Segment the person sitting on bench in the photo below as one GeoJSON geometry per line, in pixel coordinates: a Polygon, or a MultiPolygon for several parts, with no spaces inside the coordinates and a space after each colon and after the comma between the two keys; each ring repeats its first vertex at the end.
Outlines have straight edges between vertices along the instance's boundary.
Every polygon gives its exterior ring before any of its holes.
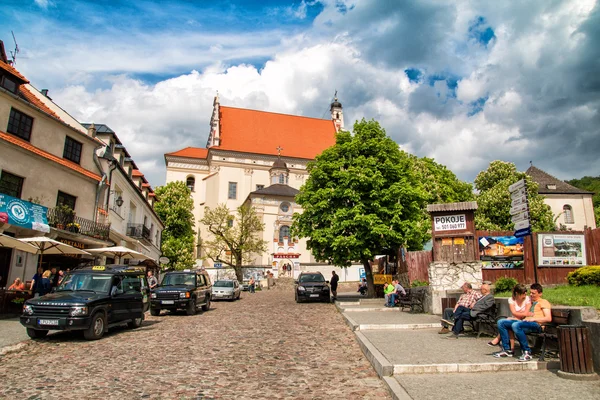
{"type": "Polygon", "coordinates": [[[482,296],[479,292],[473,291],[471,283],[465,282],[461,287],[464,293],[460,297],[454,308],[447,308],[443,310],[442,329],[437,333],[441,334],[445,334],[450,332],[449,326],[453,324],[452,320],[459,307],[468,308],[469,312],[474,305],[482,296]]]}
{"type": "Polygon", "coordinates": [[[464,321],[470,321],[475,319],[477,315],[487,310],[495,304],[495,300],[491,292],[490,286],[487,284],[482,284],[480,288],[482,297],[478,299],[470,310],[462,306],[458,307],[454,314],[454,319],[452,331],[447,337],[449,339],[457,339],[463,328],[464,321]]]}
{"type": "Polygon", "coordinates": [[[510,349],[510,340],[508,330],[512,330],[521,347],[522,354],[518,361],[523,362],[532,361],[531,349],[528,342],[527,333],[540,333],[542,330],[541,324],[552,321],[551,304],[546,300],[542,298],[543,294],[543,288],[539,283],[535,283],[530,286],[530,291],[531,307],[527,317],[522,320],[502,319],[498,321],[498,329],[501,337],[502,349],[503,350],[493,353],[493,357],[500,358],[513,356],[513,352],[510,349]]]}
{"type": "Polygon", "coordinates": [[[402,285],[401,286],[398,279],[392,281],[392,285],[394,285],[394,293],[393,291],[390,297],[390,307],[395,307],[396,302],[399,296],[406,296],[406,292],[402,285]]]}
{"type": "Polygon", "coordinates": [[[361,282],[359,284],[358,291],[361,295],[365,295],[367,292],[368,287],[367,284],[366,278],[362,278],[361,282]]]}

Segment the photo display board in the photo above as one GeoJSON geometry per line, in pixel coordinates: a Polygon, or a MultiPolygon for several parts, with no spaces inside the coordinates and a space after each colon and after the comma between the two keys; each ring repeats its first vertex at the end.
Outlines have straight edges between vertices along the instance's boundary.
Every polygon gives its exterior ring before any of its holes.
{"type": "Polygon", "coordinates": [[[559,267],[564,266],[582,266],[587,265],[586,260],[586,252],[584,235],[552,234],[538,234],[538,254],[539,252],[538,263],[539,266],[559,267]]]}
{"type": "Polygon", "coordinates": [[[524,252],[524,241],[523,237],[507,236],[487,236],[478,238],[480,259],[485,269],[506,269],[523,268],[524,252]]]}

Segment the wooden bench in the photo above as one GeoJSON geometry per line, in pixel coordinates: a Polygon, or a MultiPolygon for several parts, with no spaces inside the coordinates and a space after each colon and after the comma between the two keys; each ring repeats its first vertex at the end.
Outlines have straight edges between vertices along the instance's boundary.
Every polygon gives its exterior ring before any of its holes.
{"type": "Polygon", "coordinates": [[[548,341],[555,342],[556,344],[556,352],[551,353],[558,355],[559,350],[558,335],[558,327],[561,325],[568,325],[568,322],[570,314],[570,310],[561,310],[551,309],[552,321],[548,323],[542,324],[542,332],[538,333],[528,333],[527,335],[537,338],[541,338],[542,343],[541,346],[539,361],[545,361],[545,356],[549,353],[547,347],[548,341]]]}
{"type": "Polygon", "coordinates": [[[477,332],[477,338],[479,338],[483,332],[483,327],[487,327],[491,331],[491,335],[495,337],[498,333],[497,322],[501,317],[497,316],[498,308],[495,302],[491,307],[477,314],[477,316],[472,320],[468,320],[464,323],[469,323],[472,327],[474,332],[477,332]]]}
{"type": "Polygon", "coordinates": [[[408,288],[410,289],[406,289],[406,295],[399,297],[398,303],[401,308],[401,311],[404,311],[404,308],[409,308],[410,312],[413,313],[417,312],[417,310],[421,310],[418,312],[424,312],[424,307],[423,303],[424,299],[424,291],[408,288]]]}

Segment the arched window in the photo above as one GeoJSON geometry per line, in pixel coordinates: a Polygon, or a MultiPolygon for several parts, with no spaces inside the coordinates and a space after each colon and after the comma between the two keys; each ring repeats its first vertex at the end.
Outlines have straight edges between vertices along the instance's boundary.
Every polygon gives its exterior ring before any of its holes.
{"type": "Polygon", "coordinates": [[[279,184],[287,184],[286,179],[286,177],[284,173],[281,173],[279,176],[279,184]]]}
{"type": "Polygon", "coordinates": [[[193,176],[189,176],[186,181],[186,186],[191,190],[189,191],[194,192],[195,186],[195,179],[193,176]]]}
{"type": "Polygon", "coordinates": [[[279,234],[279,242],[282,243],[284,242],[284,237],[288,237],[288,239],[290,234],[290,230],[289,226],[284,225],[280,227],[279,234]]]}
{"type": "Polygon", "coordinates": [[[574,217],[572,207],[569,205],[565,205],[563,206],[564,220],[565,224],[574,224],[574,217]]]}

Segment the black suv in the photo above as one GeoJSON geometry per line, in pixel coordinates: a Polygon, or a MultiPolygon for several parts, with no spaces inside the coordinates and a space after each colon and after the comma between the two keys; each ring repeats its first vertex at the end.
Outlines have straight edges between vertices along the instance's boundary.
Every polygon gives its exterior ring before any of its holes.
{"type": "Polygon", "coordinates": [[[100,339],[110,327],[127,323],[132,329],[140,326],[149,307],[149,289],[145,275],[145,268],[122,265],[112,265],[110,266],[95,266],[73,271],[65,275],[61,283],[51,293],[44,296],[28,300],[24,303],[22,315],[20,319],[21,324],[27,328],[27,334],[32,338],[41,338],[46,336],[49,330],[82,330],[86,339],[91,340],[100,339]]]}
{"type": "Polygon", "coordinates": [[[320,272],[301,272],[295,283],[295,299],[297,303],[304,301],[309,301],[313,300],[326,302],[330,302],[330,289],[328,283],[320,272]]]}
{"type": "Polygon", "coordinates": [[[209,311],[212,292],[212,286],[209,275],[204,271],[182,270],[184,271],[170,271],[165,274],[160,285],[151,292],[151,315],[158,316],[163,309],[174,311],[178,309],[185,309],[188,315],[194,315],[200,305],[203,311],[209,311]]]}

